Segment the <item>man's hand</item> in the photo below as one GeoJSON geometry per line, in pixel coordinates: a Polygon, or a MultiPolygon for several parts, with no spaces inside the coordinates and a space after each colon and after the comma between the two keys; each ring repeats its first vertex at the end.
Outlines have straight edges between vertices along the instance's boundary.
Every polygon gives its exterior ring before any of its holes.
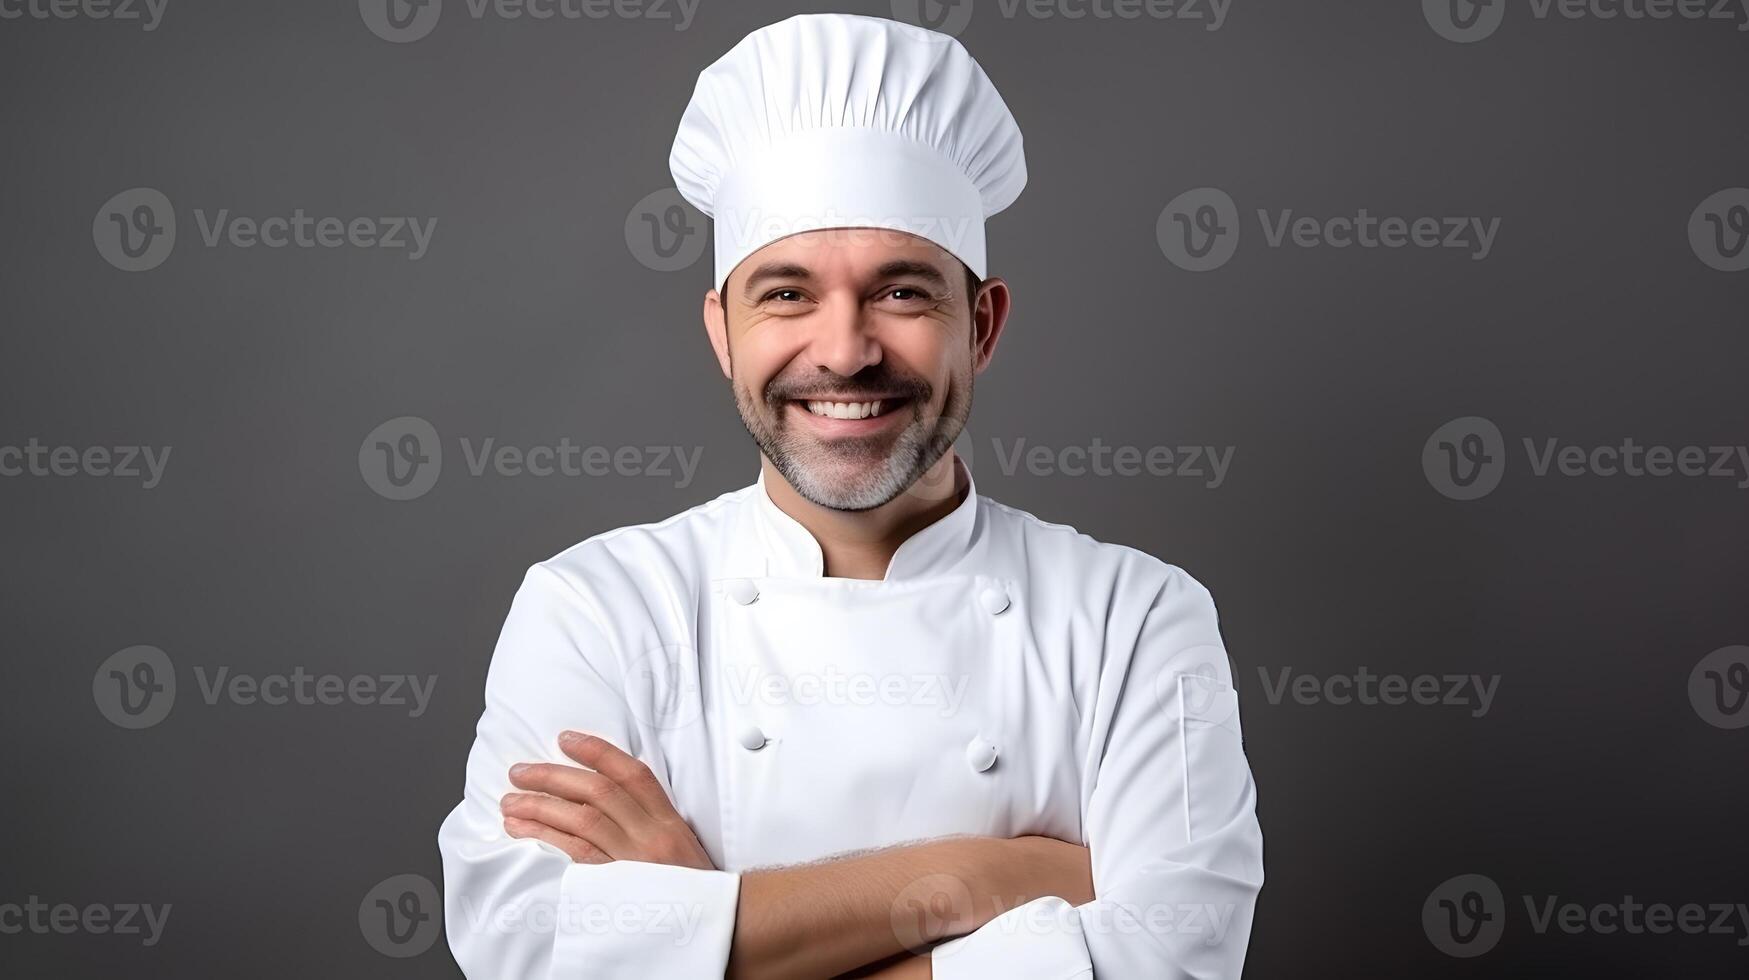
{"type": "MultiPolygon", "coordinates": [[[[891,980],[925,980],[933,971],[926,945],[973,931],[1014,905],[1052,894],[1077,905],[1094,900],[1088,848],[1041,836],[1017,838],[948,837],[790,867],[743,872],[727,977],[808,978],[843,975],[891,980]],[[953,883],[969,904],[929,918],[915,930],[900,929],[897,913],[916,884],[939,878],[953,883]]],[[[511,783],[524,792],[507,793],[502,802],[505,829],[511,837],[545,840],[582,864],[627,860],[715,870],[706,852],[647,766],[603,739],[567,731],[558,740],[565,754],[586,768],[548,764],[520,764],[510,769],[511,783]]]]}
{"type": "Polygon", "coordinates": [[[600,864],[623,860],[714,870],[714,865],[690,827],[675,809],[660,783],[645,764],[603,739],[568,730],[558,737],[562,752],[587,768],[538,763],[514,765],[510,770],[511,783],[525,792],[507,794],[501,802],[505,830],[511,837],[538,839],[559,848],[578,863],[600,864]]]}
{"type": "Polygon", "coordinates": [[[1059,896],[1078,906],[1094,899],[1089,848],[1037,835],[1012,839],[974,836],[940,838],[790,867],[752,870],[742,874],[737,917],[726,977],[730,980],[806,980],[810,978],[852,976],[897,980],[929,977],[933,968],[929,951],[936,942],[973,932],[1011,908],[1044,896],[1059,896]],[[928,914],[915,915],[919,902],[928,914]]]}

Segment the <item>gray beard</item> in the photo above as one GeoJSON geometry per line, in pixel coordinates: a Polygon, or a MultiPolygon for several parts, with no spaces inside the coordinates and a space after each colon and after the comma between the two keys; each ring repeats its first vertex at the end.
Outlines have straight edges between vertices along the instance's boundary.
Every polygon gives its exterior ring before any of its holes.
{"type": "MultiPolygon", "coordinates": [[[[743,424],[762,452],[799,495],[818,506],[841,511],[866,511],[882,506],[907,490],[946,453],[962,430],[970,411],[972,382],[969,371],[966,378],[957,379],[939,420],[916,416],[899,434],[888,452],[861,440],[839,440],[836,446],[795,438],[783,420],[788,405],[778,406],[775,425],[767,425],[759,403],[739,382],[732,385],[743,424]],[[834,474],[836,467],[873,460],[879,455],[879,465],[847,476],[834,474]]],[[[914,402],[899,410],[916,412],[914,402]]]]}

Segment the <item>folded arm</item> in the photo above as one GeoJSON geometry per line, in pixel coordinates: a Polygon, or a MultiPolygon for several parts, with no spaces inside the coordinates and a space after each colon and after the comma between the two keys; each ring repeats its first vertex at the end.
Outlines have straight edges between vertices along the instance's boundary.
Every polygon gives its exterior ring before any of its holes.
{"type": "Polygon", "coordinates": [[[537,831],[541,815],[563,825],[541,780],[614,813],[646,806],[634,796],[609,791],[619,785],[603,773],[585,773],[572,755],[580,746],[560,743],[559,733],[578,726],[637,755],[657,788],[668,767],[645,716],[631,710],[624,669],[598,619],[573,586],[548,567],[532,567],[512,603],[488,672],[484,708],[468,760],[463,797],[437,833],[444,873],[446,935],[463,974],[475,980],[509,980],[598,977],[648,980],[656,976],[719,976],[729,953],[741,876],[714,868],[693,834],[601,842],[628,858],[619,861],[584,849],[578,836],[537,831]]]}
{"type": "MultiPolygon", "coordinates": [[[[1013,904],[1053,895],[1077,901],[1092,901],[1091,868],[1087,848],[1044,837],[1008,839],[968,836],[923,841],[803,864],[742,872],[726,975],[733,980],[803,980],[834,976],[891,959],[876,976],[928,975],[926,958],[917,956],[938,941],[972,932],[1013,904]]],[[[505,830],[511,836],[548,842],[581,864],[639,861],[708,870],[714,866],[645,764],[605,740],[568,731],[558,738],[563,752],[585,768],[544,764],[520,764],[511,768],[511,781],[520,789],[503,800],[505,830]]]]}
{"type": "Polygon", "coordinates": [[[1049,896],[1013,909],[969,935],[941,944],[931,951],[933,978],[949,980],[1021,975],[1042,980],[1148,977],[1163,980],[1211,980],[1240,977],[1263,871],[1261,834],[1255,814],[1255,789],[1243,750],[1236,695],[1212,600],[1204,587],[1176,568],[1135,620],[1107,623],[1107,648],[1119,650],[1102,672],[1089,770],[1092,787],[1084,820],[1098,899],[1082,905],[1049,896]]]}
{"type": "Polygon", "coordinates": [[[1055,895],[1077,903],[1093,899],[1088,849],[1048,838],[943,838],[795,866],[737,872],[717,870],[661,782],[667,765],[655,740],[645,739],[606,634],[557,574],[536,565],[513,602],[488,675],[485,709],[469,759],[465,795],[439,831],[449,943],[465,974],[475,978],[589,977],[718,976],[737,978],[827,978],[876,965],[928,977],[926,951],[940,940],[973,932],[1017,902],[1055,895]],[[586,725],[593,736],[559,738],[575,725],[586,725]]]}

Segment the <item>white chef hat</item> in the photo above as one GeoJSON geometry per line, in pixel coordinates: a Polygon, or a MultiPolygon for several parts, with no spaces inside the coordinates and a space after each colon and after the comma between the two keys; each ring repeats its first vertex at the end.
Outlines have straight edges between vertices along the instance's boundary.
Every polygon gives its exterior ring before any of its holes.
{"type": "Polygon", "coordinates": [[[980,279],[986,275],[985,219],[1011,205],[1027,182],[1021,132],[1004,101],[973,57],[951,36],[892,20],[849,14],[803,14],[752,32],[702,73],[679,125],[669,163],[678,192],[714,221],[715,285],[720,291],[734,267],[757,249],[788,235],[819,228],[882,228],[906,231],[932,241],[962,260],[980,279]]]}

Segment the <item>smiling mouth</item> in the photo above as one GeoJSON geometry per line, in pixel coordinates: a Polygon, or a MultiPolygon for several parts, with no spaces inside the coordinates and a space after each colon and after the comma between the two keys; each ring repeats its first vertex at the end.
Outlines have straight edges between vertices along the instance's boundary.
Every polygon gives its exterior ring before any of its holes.
{"type": "Polygon", "coordinates": [[[881,415],[895,403],[896,399],[877,399],[869,401],[850,401],[804,400],[799,402],[811,413],[817,416],[839,419],[857,420],[881,415]]]}
{"type": "Polygon", "coordinates": [[[863,423],[873,426],[877,420],[884,422],[886,417],[910,402],[910,398],[902,396],[888,396],[870,399],[848,400],[806,398],[791,400],[790,404],[802,410],[807,414],[826,423],[863,423]]]}

